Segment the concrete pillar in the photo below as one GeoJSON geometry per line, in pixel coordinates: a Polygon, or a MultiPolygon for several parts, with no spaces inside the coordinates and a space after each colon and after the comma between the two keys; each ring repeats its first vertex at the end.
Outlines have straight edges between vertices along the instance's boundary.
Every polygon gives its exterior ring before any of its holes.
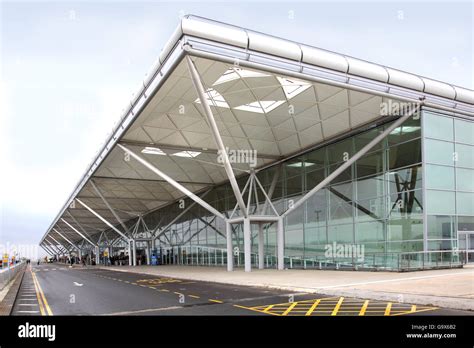
{"type": "Polygon", "coordinates": [[[232,235],[232,230],[231,225],[230,223],[226,221],[226,235],[227,255],[227,270],[229,271],[233,271],[233,254],[232,235]]]}
{"type": "Polygon", "coordinates": [[[96,266],[97,265],[101,264],[100,263],[100,249],[97,245],[95,248],[96,266]]]}
{"type": "Polygon", "coordinates": [[[133,241],[130,240],[128,243],[129,262],[129,266],[132,266],[133,264],[133,250],[132,245],[133,241]]]}
{"type": "Polygon", "coordinates": [[[150,265],[151,264],[150,253],[150,242],[148,241],[146,241],[146,246],[145,250],[146,256],[146,261],[147,265],[150,265]]]}
{"type": "Polygon", "coordinates": [[[248,218],[244,218],[243,222],[244,238],[244,266],[245,272],[250,272],[251,270],[251,230],[250,221],[248,218]]]}
{"type": "Polygon", "coordinates": [[[263,224],[261,223],[259,223],[258,238],[258,269],[264,269],[264,235],[263,224]]]}
{"type": "Polygon", "coordinates": [[[277,224],[277,269],[279,270],[283,270],[284,268],[284,235],[283,222],[283,218],[279,218],[277,224]]]}
{"type": "Polygon", "coordinates": [[[136,252],[136,242],[134,239],[132,242],[133,259],[133,266],[136,266],[137,265],[136,252]]]}

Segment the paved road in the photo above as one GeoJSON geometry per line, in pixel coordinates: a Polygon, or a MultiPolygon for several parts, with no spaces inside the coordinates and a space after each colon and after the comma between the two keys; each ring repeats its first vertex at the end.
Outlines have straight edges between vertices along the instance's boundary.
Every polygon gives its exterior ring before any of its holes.
{"type": "Polygon", "coordinates": [[[13,315],[194,315],[309,315],[313,316],[342,315],[472,315],[472,312],[449,310],[423,306],[414,306],[410,304],[375,301],[310,294],[299,294],[271,289],[240,286],[166,278],[147,275],[90,268],[72,268],[55,264],[34,265],[27,270],[13,309],[13,315]]]}

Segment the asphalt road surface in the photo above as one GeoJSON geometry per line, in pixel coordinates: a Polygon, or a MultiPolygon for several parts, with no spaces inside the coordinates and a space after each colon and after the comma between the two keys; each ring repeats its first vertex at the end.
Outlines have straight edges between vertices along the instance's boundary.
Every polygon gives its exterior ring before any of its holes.
{"type": "Polygon", "coordinates": [[[272,289],[238,286],[161,277],[93,268],[72,268],[56,264],[44,264],[38,266],[33,264],[25,273],[13,310],[12,315],[253,315],[314,316],[347,315],[351,316],[374,315],[382,316],[403,315],[472,315],[472,312],[443,309],[426,306],[415,306],[411,304],[325,296],[321,294],[292,293],[272,289]]]}

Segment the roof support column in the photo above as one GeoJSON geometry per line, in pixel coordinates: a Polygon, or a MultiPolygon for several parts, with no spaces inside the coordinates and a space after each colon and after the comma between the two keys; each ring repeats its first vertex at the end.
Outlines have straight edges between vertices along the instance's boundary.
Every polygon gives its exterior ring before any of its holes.
{"type": "MultiPolygon", "coordinates": [[[[54,253],[58,256],[64,254],[64,251],[60,249],[57,245],[54,244],[50,241],[45,239],[49,244],[52,250],[56,252],[54,253]]],[[[51,236],[47,236],[50,238],[51,238],[51,236]]]]}
{"type": "Polygon", "coordinates": [[[283,270],[284,268],[284,229],[283,218],[279,217],[277,224],[277,269],[279,270],[283,270]]]}
{"type": "Polygon", "coordinates": [[[57,243],[57,245],[59,245],[66,249],[67,252],[69,250],[62,244],[55,239],[50,235],[49,234],[49,238],[53,240],[53,241],[57,243]]]}
{"type": "Polygon", "coordinates": [[[376,145],[380,142],[387,136],[396,128],[398,127],[417,112],[420,110],[420,106],[423,105],[423,100],[412,109],[404,115],[400,117],[394,122],[385,130],[373,139],[351,158],[348,160],[312,189],[298,201],[294,204],[292,208],[288,208],[281,216],[286,217],[289,213],[297,208],[303,204],[312,196],[320,190],[329,184],[345,170],[351,166],[355,162],[363,156],[376,145]]]}
{"type": "Polygon", "coordinates": [[[129,154],[139,162],[159,176],[181,192],[213,214],[225,220],[225,216],[206,202],[183,186],[167,175],[161,171],[152,164],[131,150],[121,144],[117,144],[123,151],[129,154]]]}
{"type": "Polygon", "coordinates": [[[232,233],[232,227],[230,223],[231,222],[226,221],[226,237],[227,257],[227,271],[233,271],[233,252],[232,233]]]}
{"type": "Polygon", "coordinates": [[[55,228],[51,229],[55,232],[65,240],[71,245],[76,248],[76,249],[80,251],[80,248],[76,245],[73,243],[61,233],[57,230],[55,228]]]}
{"type": "Polygon", "coordinates": [[[50,255],[53,256],[54,254],[51,250],[47,248],[45,244],[40,244],[40,245],[43,249],[44,250],[50,255]]]}
{"type": "Polygon", "coordinates": [[[264,269],[264,233],[263,224],[259,222],[258,227],[259,227],[258,232],[258,269],[264,269]]]}
{"type": "Polygon", "coordinates": [[[85,240],[90,243],[93,247],[98,246],[94,243],[83,234],[80,232],[74,227],[65,220],[66,219],[61,218],[61,220],[85,240]]]}
{"type": "Polygon", "coordinates": [[[191,58],[187,54],[186,58],[190,74],[202,105],[207,118],[208,123],[214,136],[214,139],[222,157],[224,167],[235,196],[244,217],[247,218],[247,210],[241,193],[239,188],[232,168],[230,164],[229,158],[220,134],[213,114],[205,94],[205,90],[203,86],[198,72],[191,58]]]}
{"type": "Polygon", "coordinates": [[[118,222],[120,223],[124,230],[125,231],[127,231],[127,227],[126,226],[122,220],[115,211],[100,191],[92,179],[90,182],[95,191],[99,196],[107,207],[111,212],[117,221],[118,222]]]}
{"type": "Polygon", "coordinates": [[[244,266],[245,272],[251,272],[251,228],[250,219],[248,218],[244,218],[243,221],[244,246],[244,266]]]}
{"type": "Polygon", "coordinates": [[[78,202],[90,212],[98,218],[108,226],[120,235],[127,240],[129,240],[129,237],[128,237],[113,225],[87,205],[79,199],[77,197],[76,200],[78,202]]]}

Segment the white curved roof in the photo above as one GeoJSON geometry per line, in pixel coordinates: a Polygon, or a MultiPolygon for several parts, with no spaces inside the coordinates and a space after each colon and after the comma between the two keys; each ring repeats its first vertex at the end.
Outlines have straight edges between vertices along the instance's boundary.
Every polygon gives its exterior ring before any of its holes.
{"type": "MultiPolygon", "coordinates": [[[[92,180],[116,211],[117,215],[125,221],[173,202],[183,196],[180,192],[137,163],[123,161],[123,152],[115,145],[120,142],[142,156],[194,193],[226,181],[225,170],[216,162],[217,150],[183,59],[185,54],[194,54],[189,50],[199,50],[203,55],[194,55],[193,59],[213,103],[212,107],[225,145],[233,149],[258,150],[258,167],[265,166],[369,123],[379,121],[381,101],[406,97],[416,99],[426,97],[432,104],[450,108],[455,112],[472,115],[474,111],[474,91],[332,52],[249,30],[193,16],[185,16],[164,48],[110,137],[100,151],[47,231],[59,240],[55,228],[74,241],[82,239],[67,224],[75,225],[79,229],[78,223],[93,234],[109,228],[81,206],[69,207],[73,200],[78,197],[112,223],[117,222],[91,184],[92,180]],[[289,105],[296,107],[294,113],[288,114],[289,105]],[[232,64],[234,58],[242,62],[238,67],[232,64]],[[187,111],[181,114],[180,107],[187,111]]],[[[249,169],[246,165],[234,164],[236,175],[249,169]]]]}

